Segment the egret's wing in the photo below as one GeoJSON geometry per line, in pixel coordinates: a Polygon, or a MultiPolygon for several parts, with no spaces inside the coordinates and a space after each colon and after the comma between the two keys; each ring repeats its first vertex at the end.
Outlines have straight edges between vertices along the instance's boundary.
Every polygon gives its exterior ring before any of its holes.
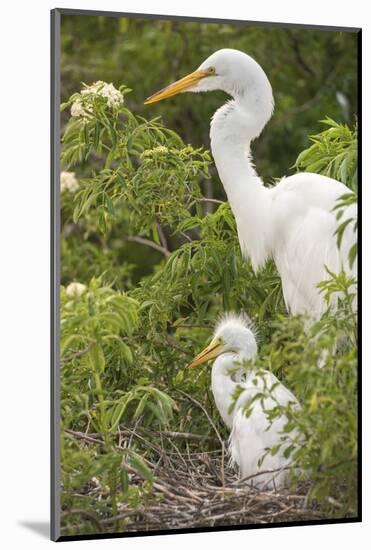
{"type": "Polygon", "coordinates": [[[322,281],[329,277],[325,266],[337,273],[339,269],[339,257],[336,250],[336,243],[333,237],[335,229],[329,214],[319,209],[311,208],[305,215],[297,219],[286,236],[280,247],[275,254],[275,261],[279,272],[281,276],[283,293],[287,309],[292,315],[310,313],[312,318],[318,318],[322,315],[325,304],[317,286],[322,281]]]}
{"type": "MultiPolygon", "coordinates": [[[[350,268],[348,258],[349,250],[357,238],[353,230],[353,222],[348,225],[344,233],[340,249],[337,245],[336,230],[339,225],[333,208],[339,195],[349,190],[342,183],[314,174],[298,174],[283,181],[277,188],[277,194],[273,203],[273,213],[280,238],[274,242],[274,258],[281,277],[283,292],[287,309],[293,314],[310,314],[312,318],[320,318],[326,306],[317,286],[319,282],[329,278],[326,266],[331,272],[338,273],[343,268],[350,274],[354,274],[354,267],[350,268]]],[[[344,211],[342,219],[356,218],[356,208],[354,204],[344,211]]]]}

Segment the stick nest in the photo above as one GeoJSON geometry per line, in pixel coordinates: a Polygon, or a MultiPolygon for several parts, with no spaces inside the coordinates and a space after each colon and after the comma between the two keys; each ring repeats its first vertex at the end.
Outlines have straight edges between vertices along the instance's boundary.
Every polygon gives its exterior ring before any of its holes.
{"type": "MultiPolygon", "coordinates": [[[[90,533],[122,533],[184,529],[265,524],[327,519],[329,515],[314,502],[308,503],[308,483],[303,483],[294,491],[287,489],[275,491],[254,488],[246,482],[240,481],[235,471],[228,466],[224,449],[205,452],[192,452],[187,441],[186,451],[181,452],[174,442],[174,433],[160,434],[161,441],[167,440],[166,451],[163,445],[152,445],[152,450],[157,448],[158,460],[150,464],[155,477],[150,493],[135,506],[126,502],[119,502],[116,514],[98,514],[88,509],[62,510],[62,535],[74,535],[90,533]],[[168,452],[170,439],[174,450],[168,452]]],[[[86,487],[83,495],[102,501],[109,498],[109,491],[101,486],[97,480],[93,480],[86,487]]],[[[83,444],[92,445],[100,443],[95,434],[86,435],[68,430],[69,434],[82,440],[83,444]]],[[[137,473],[133,472],[130,476],[130,484],[139,486],[144,482],[137,473]]],[[[122,431],[118,444],[122,446],[129,434],[122,431]]]]}

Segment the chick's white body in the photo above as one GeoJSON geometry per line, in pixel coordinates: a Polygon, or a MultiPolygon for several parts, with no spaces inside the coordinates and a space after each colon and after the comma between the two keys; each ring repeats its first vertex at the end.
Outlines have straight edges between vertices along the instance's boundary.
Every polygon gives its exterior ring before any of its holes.
{"type": "Polygon", "coordinates": [[[226,425],[230,428],[229,449],[232,463],[238,466],[241,478],[249,478],[249,483],[260,488],[271,489],[279,489],[286,485],[288,478],[288,468],[292,463],[292,458],[283,456],[285,449],[291,444],[299,444],[299,437],[296,429],[290,433],[288,441],[283,442],[284,428],[287,422],[286,416],[282,415],[270,421],[267,415],[268,411],[279,405],[286,406],[290,401],[295,406],[299,406],[297,399],[270,371],[247,370],[238,366],[242,361],[255,358],[257,348],[254,335],[243,320],[229,319],[222,323],[216,333],[216,337],[221,338],[225,344],[225,352],[220,354],[212,365],[211,386],[217,408],[226,425]],[[238,387],[241,392],[232,410],[233,397],[238,387]],[[269,449],[282,443],[281,447],[274,455],[270,454],[269,449]],[[234,344],[229,341],[228,334],[232,329],[234,333],[234,344]],[[264,397],[253,400],[256,395],[264,393],[264,397]],[[233,345],[234,351],[227,351],[233,345]],[[248,408],[250,414],[246,414],[248,408]]]}

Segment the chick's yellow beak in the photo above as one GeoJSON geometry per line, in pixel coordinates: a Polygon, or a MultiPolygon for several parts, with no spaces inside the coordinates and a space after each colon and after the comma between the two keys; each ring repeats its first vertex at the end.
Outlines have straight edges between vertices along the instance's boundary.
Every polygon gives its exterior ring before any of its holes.
{"type": "Polygon", "coordinates": [[[156,102],[173,96],[181,92],[185,91],[195,85],[203,78],[210,75],[207,71],[197,70],[179,80],[162,89],[149,97],[144,101],[144,104],[148,104],[156,102]]]}
{"type": "Polygon", "coordinates": [[[210,344],[200,353],[197,355],[189,365],[189,369],[195,367],[205,362],[218,356],[223,348],[223,344],[220,339],[217,338],[212,340],[210,344]]]}

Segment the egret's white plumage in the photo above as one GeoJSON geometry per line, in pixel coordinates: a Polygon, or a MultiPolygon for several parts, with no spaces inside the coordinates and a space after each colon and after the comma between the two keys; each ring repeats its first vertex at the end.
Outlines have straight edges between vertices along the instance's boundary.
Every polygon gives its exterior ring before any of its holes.
{"type": "Polygon", "coordinates": [[[282,414],[271,422],[265,413],[279,404],[284,406],[291,402],[295,406],[299,406],[297,399],[271,372],[265,371],[257,373],[252,364],[249,369],[242,365],[245,361],[254,360],[257,350],[255,335],[248,320],[244,317],[231,315],[225,318],[217,325],[213,339],[209,346],[194,359],[190,366],[194,367],[216,356],[211,373],[211,386],[217,408],[226,425],[230,428],[229,448],[232,461],[239,466],[241,478],[249,478],[249,483],[259,487],[268,489],[281,488],[286,484],[289,464],[293,462],[290,457],[284,458],[284,452],[289,444],[299,444],[299,438],[296,429],[290,433],[290,440],[283,442],[283,429],[288,419],[282,414]],[[281,443],[282,445],[277,454],[271,455],[267,450],[281,443]],[[231,407],[237,389],[241,392],[232,410],[231,407]],[[253,401],[253,397],[263,392],[264,397],[253,401]],[[246,408],[250,408],[251,414],[246,415],[246,408]],[[261,464],[258,462],[265,457],[261,464]]]}
{"type": "MultiPolygon", "coordinates": [[[[213,54],[194,72],[150,97],[145,103],[157,101],[184,91],[196,92],[216,90],[223,90],[234,98],[216,111],[212,119],[210,135],[212,153],[222,182],[236,220],[239,240],[243,255],[251,260],[254,271],[259,270],[272,257],[280,274],[286,307],[291,314],[306,314],[312,319],[317,319],[323,314],[326,305],[317,287],[318,283],[329,277],[325,266],[336,274],[343,268],[348,274],[356,276],[356,265],[350,266],[348,259],[349,250],[356,240],[353,223],[348,224],[343,236],[341,248],[337,249],[335,233],[338,223],[333,209],[338,198],[349,191],[345,185],[333,179],[313,173],[299,173],[283,179],[274,187],[266,188],[256,172],[251,159],[250,143],[260,135],[272,115],[274,107],[272,89],[267,77],[260,65],[243,52],[230,49],[222,49],[213,54]]],[[[351,205],[344,209],[342,221],[357,216],[356,205],[351,205]]]]}

